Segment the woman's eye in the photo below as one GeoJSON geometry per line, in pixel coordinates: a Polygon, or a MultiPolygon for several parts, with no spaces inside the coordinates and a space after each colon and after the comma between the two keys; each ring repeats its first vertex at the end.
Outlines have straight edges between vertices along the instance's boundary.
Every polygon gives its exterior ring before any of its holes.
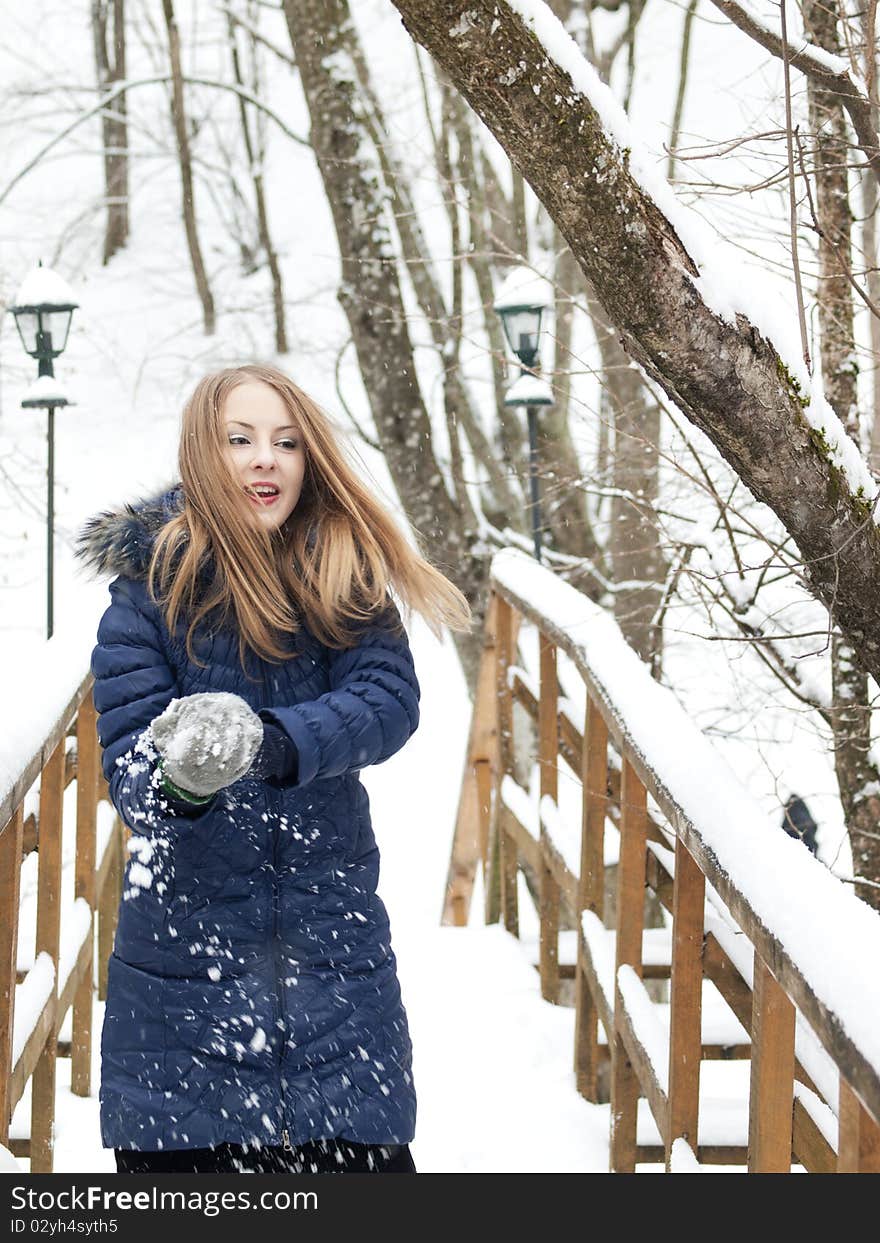
{"type": "MultiPolygon", "coordinates": [[[[239,446],[251,444],[249,440],[245,435],[238,433],[233,433],[228,435],[228,443],[233,446],[239,446]]],[[[293,451],[299,447],[299,440],[292,438],[285,438],[275,443],[280,447],[288,451],[293,451]]]]}

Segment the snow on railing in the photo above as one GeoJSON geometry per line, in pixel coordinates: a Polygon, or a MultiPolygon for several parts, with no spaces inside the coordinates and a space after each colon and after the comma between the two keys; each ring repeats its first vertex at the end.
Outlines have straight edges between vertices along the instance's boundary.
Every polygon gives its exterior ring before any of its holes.
{"type": "Polygon", "coordinates": [[[559,903],[564,899],[574,914],[595,912],[588,937],[581,927],[575,977],[577,1007],[577,1082],[584,1095],[596,1100],[600,1054],[595,1023],[603,1021],[611,1056],[612,1168],[633,1169],[638,1156],[635,1108],[639,1084],[650,1102],[669,1169],[674,1140],[685,1138],[701,1163],[707,1155],[698,1144],[700,1059],[706,1055],[701,1012],[704,977],[712,982],[752,1040],[732,1057],[752,1056],[748,1134],[715,1158],[745,1161],[755,1170],[790,1169],[792,1155],[810,1169],[868,1169],[880,1148],[880,917],[797,842],[780,832],[668,689],[655,682],[610,615],[531,558],[507,549],[492,560],[493,589],[444,915],[448,922],[466,922],[471,882],[480,857],[486,871],[487,918],[501,918],[516,933],[516,870],[527,863],[538,891],[541,921],[540,964],[543,996],[557,1001],[562,973],[558,960],[559,903]],[[642,994],[627,971],[643,975],[644,892],[646,881],[673,917],[668,1065],[658,1069],[662,1023],[646,1024],[642,994]],[[531,796],[513,788],[513,701],[517,701],[538,723],[540,789],[531,796]],[[607,816],[620,830],[615,929],[598,932],[605,899],[604,842],[607,816]],[[516,641],[522,620],[539,631],[540,686],[508,671],[524,663],[516,641]],[[561,691],[558,662],[574,668],[584,684],[582,734],[572,720],[572,687],[561,691]],[[574,819],[557,792],[560,756],[582,783],[574,819]],[[529,797],[540,810],[541,840],[536,851],[514,810],[529,797]],[[839,1119],[839,1143],[831,1145],[829,1116],[839,1119]],[[613,995],[608,996],[608,961],[615,963],[613,995]],[[599,936],[610,938],[607,950],[596,951],[599,936]]]}
{"type": "Polygon", "coordinates": [[[83,617],[66,626],[49,640],[34,646],[16,659],[6,661],[0,676],[0,699],[5,709],[4,728],[0,736],[0,826],[5,825],[39,774],[64,729],[68,726],[91,681],[84,657],[94,642],[96,623],[92,614],[84,612],[83,617]]]}

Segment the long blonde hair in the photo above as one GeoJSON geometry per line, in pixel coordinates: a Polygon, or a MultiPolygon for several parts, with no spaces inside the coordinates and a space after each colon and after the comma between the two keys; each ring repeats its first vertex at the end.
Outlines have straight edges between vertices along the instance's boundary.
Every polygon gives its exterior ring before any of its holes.
{"type": "Polygon", "coordinates": [[[198,623],[214,609],[237,626],[242,665],[248,648],[263,659],[279,662],[291,656],[288,639],[304,624],[326,646],[344,648],[353,645],[355,628],[387,604],[391,588],[408,611],[418,611],[439,638],[441,624],[462,632],[471,628],[471,611],[462,592],[412,547],[385,507],[367,489],[347,460],[330,418],[288,376],[270,364],[249,364],[212,373],[200,381],[184,408],[179,454],[183,510],[163,526],[156,539],[148,574],[149,592],[162,607],[172,633],[181,612],[188,618],[187,651],[194,660],[193,637],[198,623]],[[232,388],[258,380],[278,392],[300,429],[307,461],[300,499],[287,521],[274,531],[256,524],[240,501],[240,487],[227,460],[223,405],[232,388]]]}

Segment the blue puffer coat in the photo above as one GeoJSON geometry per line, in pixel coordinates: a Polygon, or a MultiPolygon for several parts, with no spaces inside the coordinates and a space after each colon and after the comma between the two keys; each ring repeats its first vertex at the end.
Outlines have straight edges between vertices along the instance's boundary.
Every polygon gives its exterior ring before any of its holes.
{"type": "Polygon", "coordinates": [[[203,669],[186,655],[184,621],[172,636],[146,590],[145,573],[156,531],[180,505],[180,485],[160,497],[92,520],[82,534],[79,553],[97,569],[116,574],[92,658],[103,765],[113,803],[132,831],[114,952],[111,959],[102,1047],[101,1126],[104,1146],[149,1150],[212,1146],[223,1142],[276,1144],[339,1136],[366,1143],[405,1143],[413,1138],[416,1104],[411,1069],[411,1047],[385,907],[376,894],[379,858],[359,769],[393,756],[417,728],[419,689],[407,640],[394,605],[360,632],[355,648],[330,650],[303,630],[294,657],[281,665],[254,661],[249,682],[239,662],[237,633],[200,625],[194,647],[203,669]],[[287,732],[299,752],[296,782],[240,779],[193,816],[176,813],[155,785],[154,764],[136,748],[142,732],[173,698],[206,691],[233,691],[287,732]]]}

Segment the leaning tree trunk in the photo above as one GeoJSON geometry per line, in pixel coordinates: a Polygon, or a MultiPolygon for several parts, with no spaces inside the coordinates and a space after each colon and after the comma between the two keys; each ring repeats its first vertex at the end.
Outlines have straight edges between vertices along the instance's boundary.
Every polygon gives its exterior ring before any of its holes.
{"type": "MultiPolygon", "coordinates": [[[[807,82],[811,129],[816,139],[814,152],[817,222],[819,230],[819,266],[818,299],[822,371],[827,397],[855,443],[859,444],[859,417],[852,295],[846,272],[851,263],[851,219],[848,182],[848,143],[845,116],[838,96],[808,77],[807,82]]],[[[871,759],[871,710],[867,674],[860,668],[851,642],[836,631],[832,640],[832,721],[836,775],[852,850],[854,875],[873,883],[856,886],[860,896],[880,911],[880,773],[871,759]]],[[[805,28],[814,43],[837,56],[841,51],[838,34],[839,9],[837,0],[808,0],[803,9],[805,28]]]]}
{"type": "MultiPolygon", "coordinates": [[[[354,36],[346,0],[284,0],[284,11],[311,120],[311,139],[336,228],[342,271],[339,298],[347,316],[380,443],[405,512],[433,562],[455,581],[471,603],[482,629],[488,565],[478,548],[479,538],[449,494],[434,453],[430,419],[420,390],[386,212],[387,195],[357,96],[357,77],[351,43],[354,36]]],[[[476,632],[455,638],[469,684],[475,688],[482,634],[476,632]]]]}
{"type": "Polygon", "coordinates": [[[204,331],[210,335],[215,331],[215,307],[202,255],[198,234],[191,158],[184,100],[179,33],[173,7],[173,0],[162,0],[169,45],[169,55],[172,78],[172,114],[176,138],[181,178],[183,220],[197,293],[202,306],[204,331]]]}
{"type": "MultiPolygon", "coordinates": [[[[670,221],[629,171],[629,154],[606,132],[597,109],[506,0],[393,0],[410,32],[435,56],[529,181],[563,234],[629,351],[686,416],[709,437],[755,497],[771,508],[800,549],[810,590],[828,607],[862,666],[880,681],[880,536],[871,501],[878,488],[860,462],[847,462],[838,443],[838,424],[820,407],[810,413],[824,423],[816,428],[805,412],[808,400],[772,344],[740,312],[732,324],[706,303],[699,282],[700,270],[670,221]]],[[[602,109],[617,107],[597,81],[589,92],[602,95],[602,109]]]]}
{"type": "MultiPolygon", "coordinates": [[[[107,211],[102,261],[105,266],[116,252],[125,245],[129,234],[129,178],[127,109],[124,92],[101,114],[104,160],[105,198],[107,211]]],[[[99,89],[104,92],[126,78],[125,0],[93,0],[91,14],[95,62],[99,89]],[[112,39],[107,28],[112,22],[112,39]]]]}

